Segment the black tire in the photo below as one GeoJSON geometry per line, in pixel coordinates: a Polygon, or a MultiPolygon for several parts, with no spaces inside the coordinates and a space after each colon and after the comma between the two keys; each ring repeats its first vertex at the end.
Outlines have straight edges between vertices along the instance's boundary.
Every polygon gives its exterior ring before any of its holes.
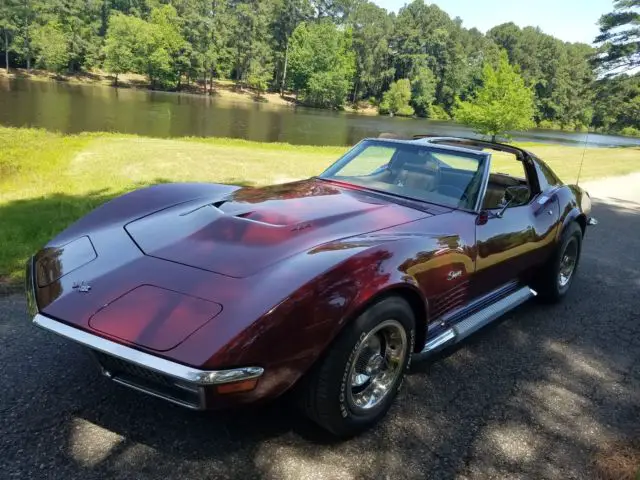
{"type": "Polygon", "coordinates": [[[534,285],[540,300],[547,303],[556,303],[562,300],[566,295],[572,284],[578,269],[582,245],[583,235],[581,227],[575,222],[571,222],[565,229],[560,240],[558,247],[541,270],[534,285]],[[576,253],[575,262],[570,275],[566,283],[560,282],[560,274],[565,254],[575,248],[576,253]]]}
{"type": "MultiPolygon", "coordinates": [[[[415,319],[411,308],[405,300],[396,296],[389,296],[373,304],[353,321],[347,325],[302,382],[299,392],[299,403],[306,415],[316,423],[336,436],[343,438],[351,437],[366,430],[376,424],[387,412],[391,406],[403,381],[404,376],[409,367],[415,339],[415,319]],[[367,348],[377,328],[379,334],[387,330],[400,332],[400,325],[406,336],[406,355],[394,363],[397,376],[377,405],[365,410],[354,404],[352,385],[352,367],[356,369],[356,360],[367,355],[362,353],[367,348]]],[[[390,352],[397,351],[392,347],[390,352]]]]}

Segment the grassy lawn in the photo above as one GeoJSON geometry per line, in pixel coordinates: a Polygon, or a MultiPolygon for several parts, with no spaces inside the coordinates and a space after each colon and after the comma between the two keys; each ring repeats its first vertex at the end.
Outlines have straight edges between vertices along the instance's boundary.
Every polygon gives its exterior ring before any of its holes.
{"type": "MultiPolygon", "coordinates": [[[[344,152],[346,147],[293,146],[286,144],[270,144],[228,139],[198,139],[188,138],[167,140],[117,134],[89,133],[77,135],[61,135],[40,130],[0,128],[0,288],[22,281],[23,263],[27,257],[70,223],[96,206],[118,195],[139,187],[165,181],[206,181],[256,186],[284,182],[317,174],[344,152]]],[[[587,149],[582,180],[618,175],[640,170],[640,148],[612,149],[587,149]]],[[[574,183],[583,151],[581,148],[535,144],[526,144],[528,148],[547,161],[563,180],[574,183]]],[[[500,171],[508,171],[510,162],[499,157],[500,171]]]]}

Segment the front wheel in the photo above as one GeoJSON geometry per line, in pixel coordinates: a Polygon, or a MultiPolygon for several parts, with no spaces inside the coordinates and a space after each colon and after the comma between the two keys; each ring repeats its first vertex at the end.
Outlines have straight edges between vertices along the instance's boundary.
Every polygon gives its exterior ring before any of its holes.
{"type": "Polygon", "coordinates": [[[306,414],[323,428],[340,437],[351,437],[373,426],[387,413],[402,383],[413,349],[415,333],[415,320],[411,308],[404,299],[395,296],[386,298],[372,305],[344,329],[303,383],[302,406],[306,414]]]}
{"type": "Polygon", "coordinates": [[[558,302],[567,294],[574,279],[577,269],[581,252],[583,235],[582,230],[577,223],[571,222],[564,231],[558,248],[541,271],[535,285],[541,300],[549,302],[558,302]]]}

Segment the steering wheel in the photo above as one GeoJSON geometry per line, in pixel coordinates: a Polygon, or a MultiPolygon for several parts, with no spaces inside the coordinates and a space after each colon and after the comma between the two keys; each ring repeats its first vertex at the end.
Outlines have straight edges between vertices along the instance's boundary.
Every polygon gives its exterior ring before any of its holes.
{"type": "Polygon", "coordinates": [[[441,184],[438,189],[438,193],[441,193],[445,195],[452,196],[458,196],[461,200],[465,200],[465,203],[469,204],[469,198],[465,191],[458,187],[453,185],[447,184],[441,184]],[[451,192],[453,192],[453,195],[449,195],[445,192],[447,189],[451,192]]]}

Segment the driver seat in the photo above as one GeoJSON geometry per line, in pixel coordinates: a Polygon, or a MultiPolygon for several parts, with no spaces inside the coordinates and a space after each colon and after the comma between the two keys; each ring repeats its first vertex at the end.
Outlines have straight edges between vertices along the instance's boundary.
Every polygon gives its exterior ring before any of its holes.
{"type": "Polygon", "coordinates": [[[413,152],[401,151],[397,157],[393,161],[391,167],[392,171],[398,171],[392,183],[412,189],[426,191],[434,191],[437,187],[438,182],[437,177],[437,169],[434,169],[428,160],[428,157],[421,156],[413,152]]]}

